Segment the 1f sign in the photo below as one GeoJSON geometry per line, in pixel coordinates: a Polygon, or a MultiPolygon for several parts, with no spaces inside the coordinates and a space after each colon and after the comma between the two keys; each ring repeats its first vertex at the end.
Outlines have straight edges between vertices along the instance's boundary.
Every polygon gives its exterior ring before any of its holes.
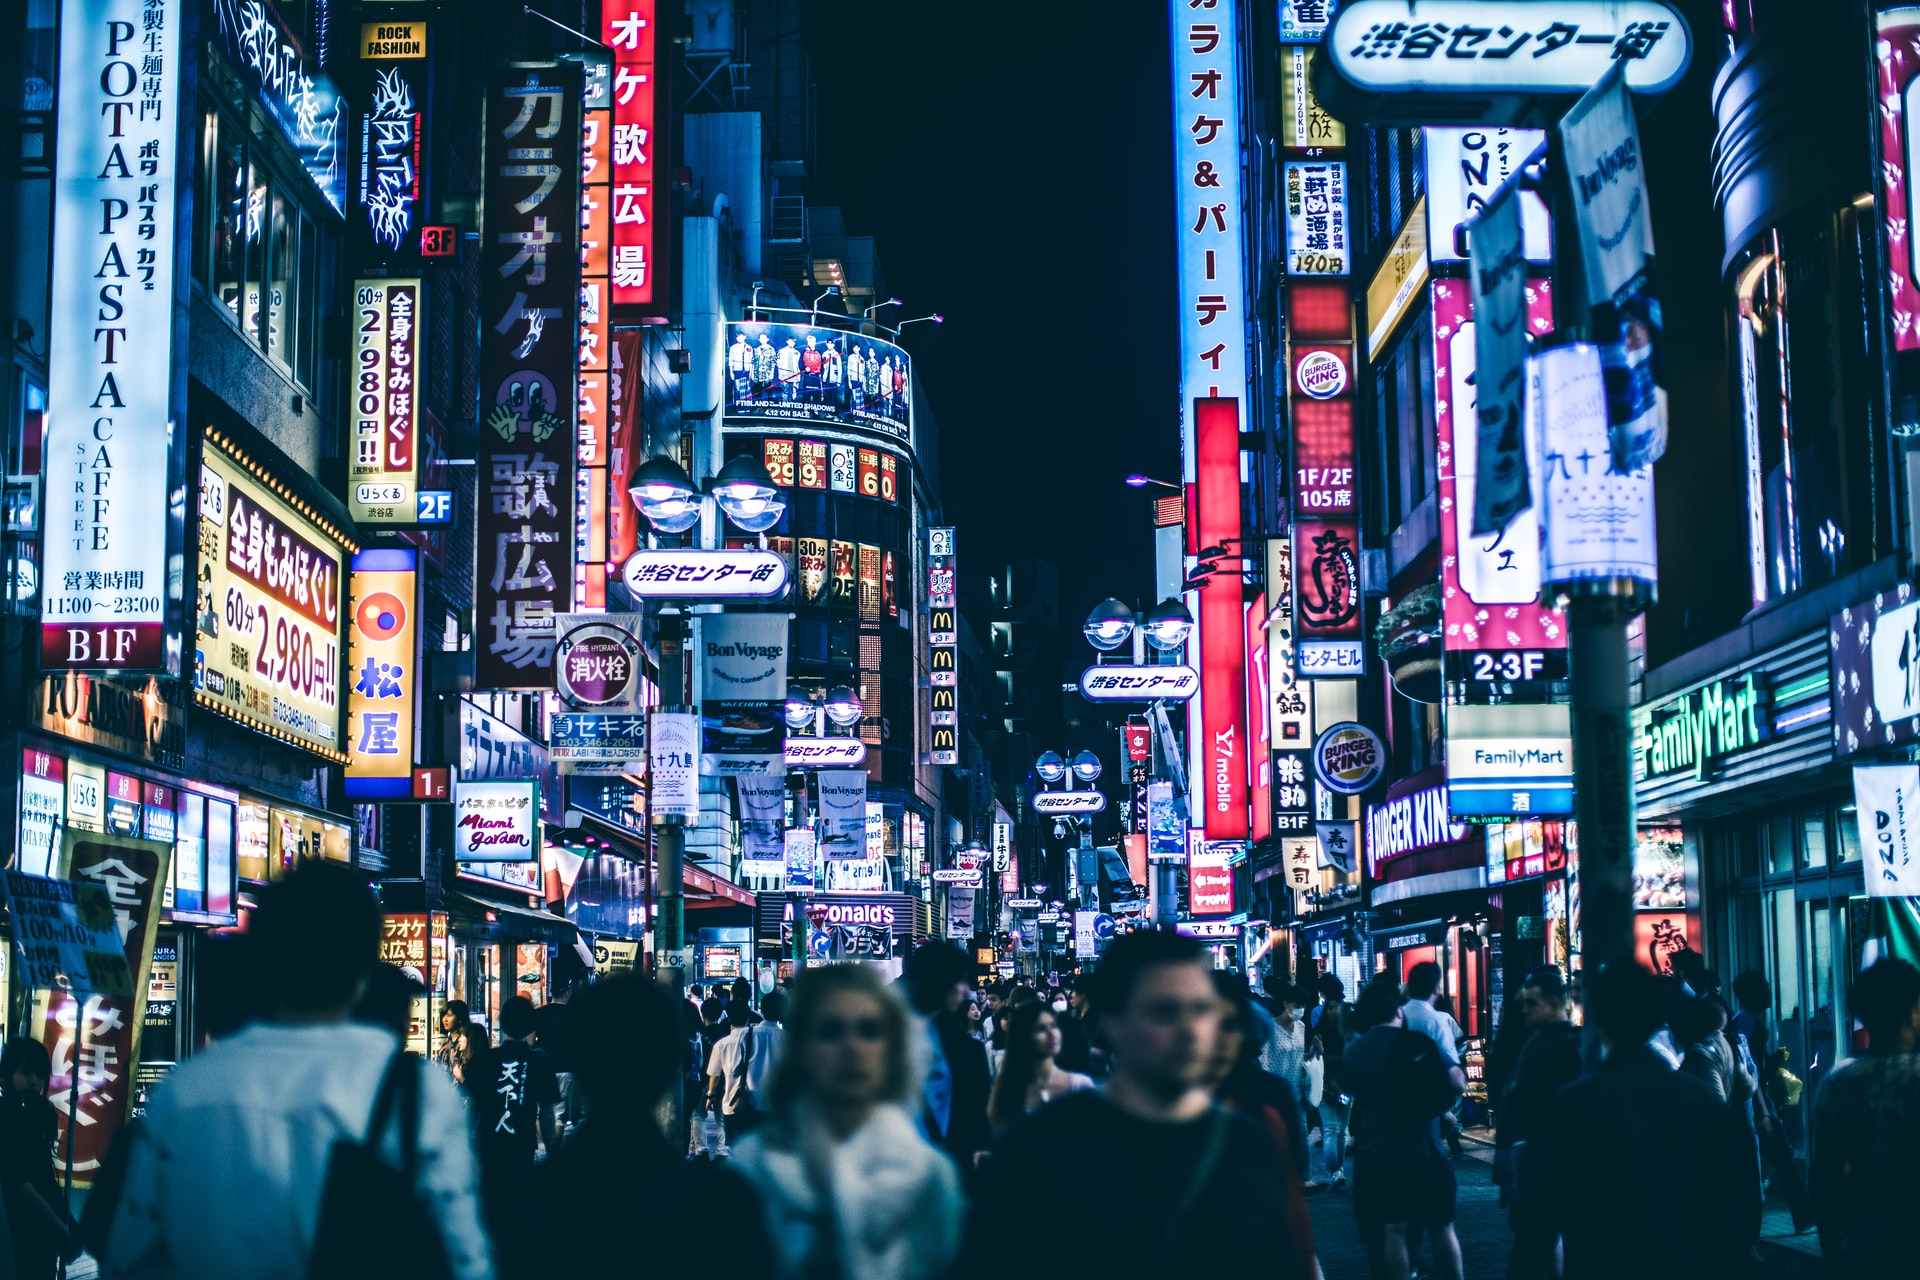
{"type": "Polygon", "coordinates": [[[48,670],[160,668],[165,664],[168,528],[169,462],[178,71],[187,52],[180,39],[180,13],[188,0],[67,0],[61,25],[49,374],[42,664],[48,670]]]}

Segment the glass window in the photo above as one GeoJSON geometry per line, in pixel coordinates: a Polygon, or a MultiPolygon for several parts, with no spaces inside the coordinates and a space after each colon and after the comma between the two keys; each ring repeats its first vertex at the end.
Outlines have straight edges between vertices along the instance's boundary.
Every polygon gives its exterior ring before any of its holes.
{"type": "Polygon", "coordinates": [[[179,820],[175,840],[174,880],[176,909],[191,911],[204,911],[207,865],[206,798],[195,793],[182,791],[179,796],[179,820]]]}
{"type": "Polygon", "coordinates": [[[1861,848],[1858,836],[1857,815],[1856,805],[1848,804],[1839,808],[1836,814],[1836,849],[1835,864],[1858,863],[1861,859],[1861,848]]]}
{"type": "Polygon", "coordinates": [[[1802,868],[1819,868],[1827,865],[1827,843],[1825,817],[1824,812],[1802,813],[1800,823],[1802,834],[1802,868]]]}
{"type": "Polygon", "coordinates": [[[315,386],[314,373],[318,346],[319,318],[314,312],[330,294],[322,294],[317,287],[319,260],[318,229],[312,218],[301,216],[299,221],[297,297],[305,308],[294,348],[294,376],[303,386],[315,386]]]}
{"type": "Polygon", "coordinates": [[[211,131],[214,135],[212,209],[214,224],[212,230],[211,276],[206,280],[212,296],[238,318],[242,308],[246,214],[246,172],[244,143],[238,127],[216,114],[211,131]]]}
{"type": "Polygon", "coordinates": [[[265,275],[265,253],[268,235],[268,179],[265,169],[256,161],[250,164],[244,203],[244,273],[241,320],[243,329],[255,342],[264,346],[262,286],[265,275]]]}
{"type": "Polygon", "coordinates": [[[1770,874],[1790,874],[1795,868],[1794,828],[1791,814],[1780,813],[1772,816],[1768,823],[1766,871],[1770,874]]]}
{"type": "Polygon", "coordinates": [[[290,205],[283,191],[276,188],[270,194],[266,271],[264,297],[265,312],[262,345],[271,359],[284,368],[290,366],[297,306],[292,289],[292,272],[295,267],[294,250],[297,244],[298,209],[290,205]]]}
{"type": "Polygon", "coordinates": [[[207,843],[207,877],[206,908],[209,912],[231,914],[234,908],[235,861],[234,857],[235,813],[234,806],[228,802],[208,799],[207,843]]]}

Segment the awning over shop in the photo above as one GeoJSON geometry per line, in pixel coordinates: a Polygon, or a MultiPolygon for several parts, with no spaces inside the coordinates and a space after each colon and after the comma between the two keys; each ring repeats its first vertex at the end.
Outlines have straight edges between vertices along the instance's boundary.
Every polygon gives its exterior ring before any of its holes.
{"type": "Polygon", "coordinates": [[[501,939],[544,943],[572,949],[579,938],[579,931],[574,924],[562,916],[456,891],[453,895],[453,917],[456,922],[481,923],[498,929],[501,939]],[[488,922],[486,913],[492,913],[494,918],[488,922]]]}
{"type": "MultiPolygon", "coordinates": [[[[754,905],[756,896],[722,876],[689,862],[684,869],[685,907],[689,909],[754,905]]],[[[641,834],[611,822],[590,811],[574,808],[569,811],[569,819],[577,814],[582,826],[611,838],[615,849],[620,855],[645,864],[649,855],[641,834]]]]}

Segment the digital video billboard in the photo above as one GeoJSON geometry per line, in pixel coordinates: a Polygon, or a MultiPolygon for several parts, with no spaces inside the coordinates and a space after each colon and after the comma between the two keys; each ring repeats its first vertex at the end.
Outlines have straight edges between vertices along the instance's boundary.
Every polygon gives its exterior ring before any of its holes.
{"type": "Polygon", "coordinates": [[[731,421],[815,422],[880,433],[904,442],[911,442],[911,373],[907,353],[889,342],[859,334],[805,325],[748,322],[728,324],[726,417],[731,421]]]}

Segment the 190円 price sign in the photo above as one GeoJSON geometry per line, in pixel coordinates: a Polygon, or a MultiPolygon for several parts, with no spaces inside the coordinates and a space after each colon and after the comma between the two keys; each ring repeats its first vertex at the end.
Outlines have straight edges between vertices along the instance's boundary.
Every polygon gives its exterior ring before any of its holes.
{"type": "Polygon", "coordinates": [[[342,761],[340,679],[344,621],[342,602],[344,544],[246,474],[240,464],[216,450],[210,440],[200,474],[199,571],[195,613],[196,643],[194,682],[202,702],[242,722],[342,761]]]}

